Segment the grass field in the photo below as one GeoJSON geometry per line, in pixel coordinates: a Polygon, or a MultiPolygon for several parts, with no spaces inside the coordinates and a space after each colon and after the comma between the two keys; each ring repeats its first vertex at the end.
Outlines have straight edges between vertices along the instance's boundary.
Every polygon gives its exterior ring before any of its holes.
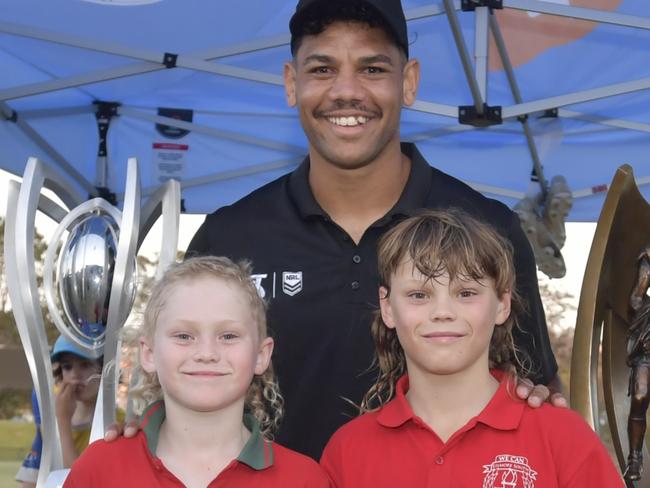
{"type": "Polygon", "coordinates": [[[15,482],[14,477],[18,469],[23,458],[30,448],[34,433],[34,425],[30,423],[16,422],[5,420],[0,420],[0,488],[17,488],[18,484],[15,482]]]}
{"type": "Polygon", "coordinates": [[[0,488],[18,488],[19,484],[15,480],[14,478],[19,467],[22,461],[0,461],[0,488]]]}

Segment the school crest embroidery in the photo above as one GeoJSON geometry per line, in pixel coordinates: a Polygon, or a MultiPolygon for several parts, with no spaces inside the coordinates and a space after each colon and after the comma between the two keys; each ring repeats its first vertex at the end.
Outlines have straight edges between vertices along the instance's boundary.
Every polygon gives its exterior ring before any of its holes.
{"type": "Polygon", "coordinates": [[[490,464],[483,466],[485,475],[483,484],[483,488],[534,488],[537,474],[529,465],[527,457],[505,454],[496,456],[494,461],[490,464]]]}
{"type": "Polygon", "coordinates": [[[302,272],[282,272],[282,289],[284,293],[290,296],[294,296],[301,291],[303,287],[303,283],[302,272]]]}

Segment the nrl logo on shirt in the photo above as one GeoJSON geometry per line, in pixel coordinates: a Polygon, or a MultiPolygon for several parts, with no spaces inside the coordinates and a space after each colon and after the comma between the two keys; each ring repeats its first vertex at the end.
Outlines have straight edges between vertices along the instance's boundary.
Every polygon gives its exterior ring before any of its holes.
{"type": "Polygon", "coordinates": [[[282,289],[284,293],[290,296],[293,296],[302,291],[303,285],[303,281],[302,272],[301,271],[297,272],[282,272],[282,289]]]}

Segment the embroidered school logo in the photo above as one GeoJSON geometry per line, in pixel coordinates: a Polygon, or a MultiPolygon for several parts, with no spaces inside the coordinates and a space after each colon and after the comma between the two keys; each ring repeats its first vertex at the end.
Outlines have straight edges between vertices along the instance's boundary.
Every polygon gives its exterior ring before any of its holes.
{"type": "Polygon", "coordinates": [[[290,296],[294,296],[302,290],[303,285],[302,272],[282,272],[282,289],[284,293],[290,296]]]}
{"type": "Polygon", "coordinates": [[[537,474],[528,464],[528,458],[521,456],[504,454],[496,456],[494,461],[491,464],[483,466],[485,475],[483,484],[483,488],[534,488],[537,474]]]}

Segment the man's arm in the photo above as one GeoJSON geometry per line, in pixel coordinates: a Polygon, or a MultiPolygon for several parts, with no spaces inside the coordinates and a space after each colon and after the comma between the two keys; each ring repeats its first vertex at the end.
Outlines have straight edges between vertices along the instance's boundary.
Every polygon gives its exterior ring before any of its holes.
{"type": "Polygon", "coordinates": [[[518,326],[513,332],[516,344],[526,355],[531,362],[531,370],[530,379],[520,379],[516,391],[518,396],[522,399],[527,399],[530,406],[537,407],[548,399],[554,406],[567,407],[568,403],[563,394],[562,382],[557,374],[558,368],[551,346],[543,305],[539,291],[535,258],[530,244],[521,227],[518,217],[513,213],[509,237],[513,245],[517,285],[517,290],[526,308],[518,318],[518,326]]]}

